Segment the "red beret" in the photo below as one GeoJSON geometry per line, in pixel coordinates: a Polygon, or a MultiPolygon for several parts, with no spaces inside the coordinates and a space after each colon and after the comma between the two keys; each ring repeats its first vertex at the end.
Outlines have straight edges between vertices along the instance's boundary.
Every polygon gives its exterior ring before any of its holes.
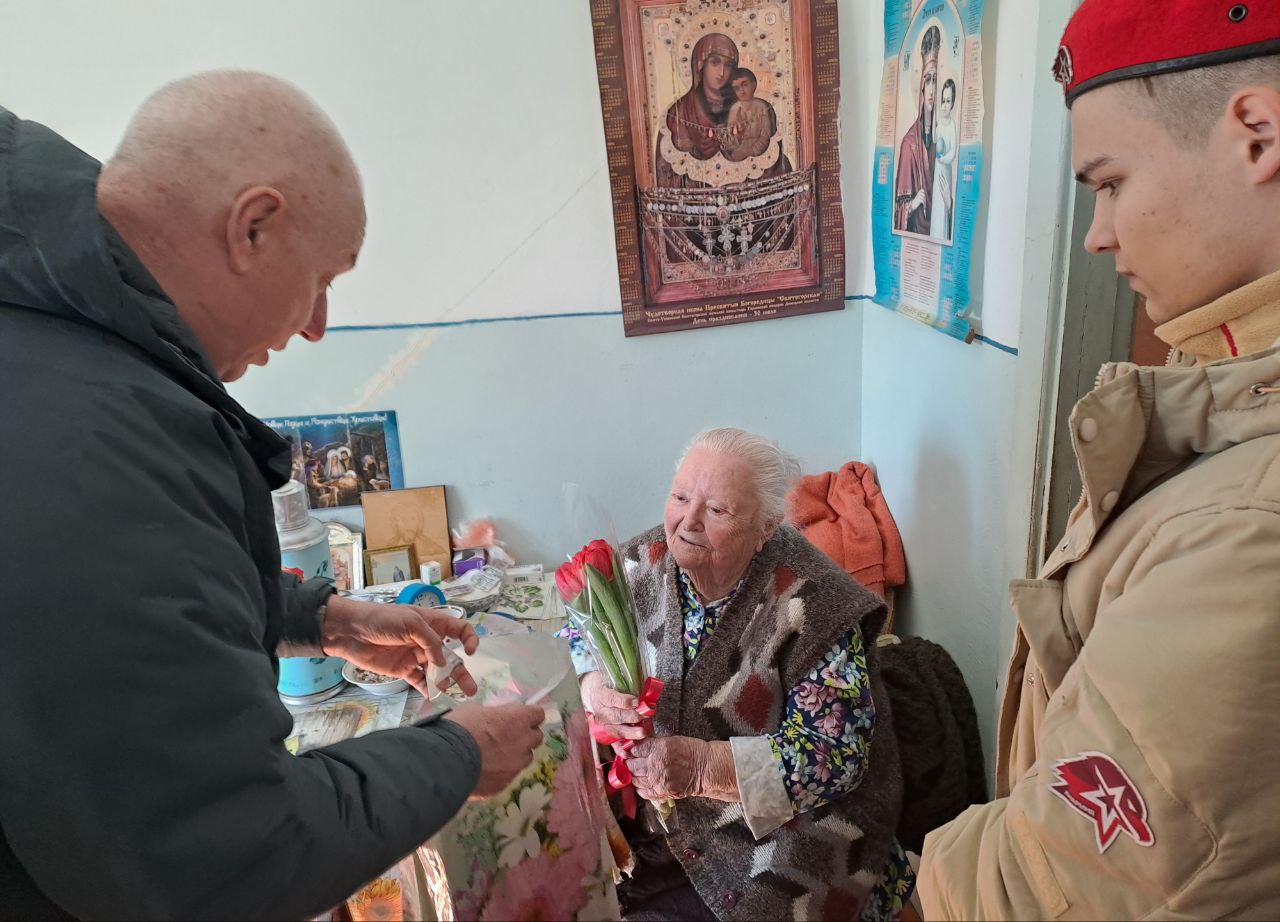
{"type": "Polygon", "coordinates": [[[1234,2],[1230,0],[1084,0],[1067,25],[1053,70],[1055,78],[1063,85],[1069,107],[1079,95],[1103,85],[1124,80],[1233,62],[1247,58],[1280,53],[1280,2],[1269,0],[1234,2]]]}

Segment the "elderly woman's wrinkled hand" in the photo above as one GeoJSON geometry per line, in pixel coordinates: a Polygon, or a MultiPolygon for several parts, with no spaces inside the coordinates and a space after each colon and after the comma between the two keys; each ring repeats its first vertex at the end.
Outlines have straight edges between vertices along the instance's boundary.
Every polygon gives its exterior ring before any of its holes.
{"type": "Polygon", "coordinates": [[[651,732],[651,722],[639,714],[637,710],[639,703],[636,697],[619,692],[609,687],[602,673],[593,671],[583,676],[580,687],[583,704],[587,711],[591,713],[600,727],[615,737],[630,740],[642,739],[651,732]]]}
{"type": "Polygon", "coordinates": [[[626,763],[632,774],[635,788],[641,796],[651,801],[686,798],[700,794],[706,764],[710,755],[709,746],[705,741],[681,736],[666,736],[643,739],[636,743],[626,755],[626,763]]]}

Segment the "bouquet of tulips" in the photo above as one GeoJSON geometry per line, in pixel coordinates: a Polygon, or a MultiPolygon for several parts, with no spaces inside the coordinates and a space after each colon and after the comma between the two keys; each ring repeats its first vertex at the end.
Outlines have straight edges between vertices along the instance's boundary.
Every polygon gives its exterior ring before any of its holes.
{"type": "Polygon", "coordinates": [[[568,609],[570,621],[582,636],[598,665],[614,689],[638,697],[641,693],[644,676],[639,654],[638,635],[633,603],[619,557],[611,545],[601,538],[591,542],[557,569],[555,576],[558,590],[568,609]]]}
{"type": "MultiPolygon", "coordinates": [[[[637,712],[644,718],[653,717],[663,686],[661,679],[646,677],[640,655],[635,608],[619,554],[607,541],[597,538],[559,567],[555,575],[557,588],[567,608],[570,622],[583,640],[600,670],[614,689],[638,698],[637,712]]],[[[623,794],[624,811],[634,816],[634,791],[623,754],[617,754],[608,773],[609,785],[623,794]]],[[[619,744],[625,751],[633,742],[616,738],[592,722],[592,736],[601,745],[619,744]]],[[[662,801],[654,805],[665,823],[674,808],[673,801],[662,801]]]]}

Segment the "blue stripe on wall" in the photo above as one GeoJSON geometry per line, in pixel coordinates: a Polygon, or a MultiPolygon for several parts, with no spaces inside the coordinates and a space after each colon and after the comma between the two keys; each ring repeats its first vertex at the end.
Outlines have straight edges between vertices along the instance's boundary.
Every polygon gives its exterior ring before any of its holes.
{"type": "Polygon", "coordinates": [[[340,325],[328,327],[327,332],[358,332],[392,330],[433,329],[511,322],[523,322],[541,320],[608,316],[620,316],[622,311],[602,311],[598,312],[571,312],[531,315],[522,315],[488,318],[479,318],[450,321],[372,325],[340,325]]]}
{"type": "MultiPolygon", "coordinates": [[[[327,332],[333,333],[346,332],[369,332],[376,331],[438,329],[511,322],[527,322],[543,320],[620,316],[622,311],[600,311],[596,312],[567,312],[531,315],[519,315],[489,318],[478,318],[459,320],[416,323],[361,325],[338,325],[329,327],[327,332]]],[[[1018,355],[1017,349],[982,336],[976,336],[977,340],[1012,355],[1018,355]]],[[[874,300],[872,295],[852,295],[845,298],[845,302],[866,301],[874,300]]]]}
{"type": "Polygon", "coordinates": [[[1018,349],[1001,343],[993,339],[976,334],[975,339],[987,345],[1014,356],[1018,355],[1018,349]]]}

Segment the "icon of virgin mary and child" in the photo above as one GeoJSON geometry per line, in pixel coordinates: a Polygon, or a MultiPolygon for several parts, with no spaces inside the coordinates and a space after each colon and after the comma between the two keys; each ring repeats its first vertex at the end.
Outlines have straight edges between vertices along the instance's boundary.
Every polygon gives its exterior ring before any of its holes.
{"type": "MultiPolygon", "coordinates": [[[[739,66],[739,51],[733,39],[721,33],[708,33],[695,44],[690,60],[693,87],[668,107],[665,122],[675,148],[700,160],[709,160],[720,154],[735,163],[765,154],[777,129],[776,113],[769,102],[756,96],[759,86],[756,74],[748,68],[739,66]]],[[[658,186],[691,188],[707,185],[676,172],[663,156],[660,140],[655,159],[658,186]]],[[[791,172],[792,168],[779,143],[776,161],[758,178],[774,178],[791,172]]]]}

